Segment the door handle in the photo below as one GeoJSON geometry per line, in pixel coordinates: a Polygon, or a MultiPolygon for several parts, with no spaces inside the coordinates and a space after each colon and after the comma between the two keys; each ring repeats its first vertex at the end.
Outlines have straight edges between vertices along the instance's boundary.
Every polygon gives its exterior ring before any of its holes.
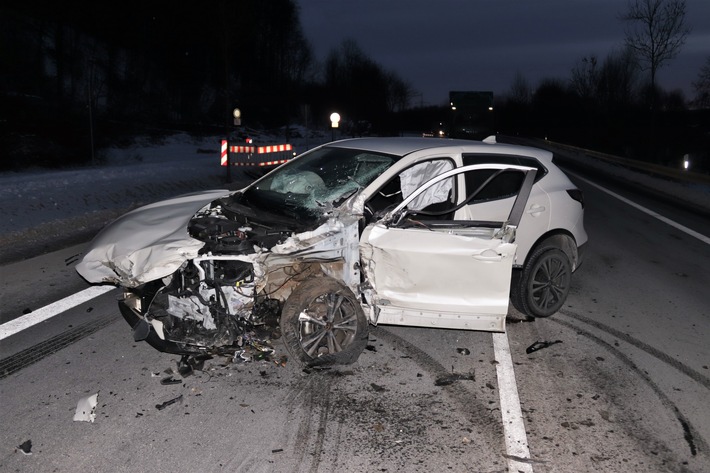
{"type": "Polygon", "coordinates": [[[498,254],[494,255],[488,255],[476,254],[478,255],[473,255],[474,259],[485,262],[494,262],[501,261],[503,256],[498,254]]]}
{"type": "Polygon", "coordinates": [[[539,216],[539,215],[547,209],[543,206],[538,204],[533,204],[527,211],[527,213],[535,217],[539,216]]]}

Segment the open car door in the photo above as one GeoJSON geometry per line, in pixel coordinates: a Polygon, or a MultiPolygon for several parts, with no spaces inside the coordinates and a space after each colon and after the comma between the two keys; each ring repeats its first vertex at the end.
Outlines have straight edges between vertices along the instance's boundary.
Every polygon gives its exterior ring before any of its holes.
{"type": "Polygon", "coordinates": [[[453,169],[434,177],[422,185],[382,218],[366,227],[361,237],[360,248],[363,269],[369,285],[364,292],[370,308],[370,321],[374,323],[492,331],[504,331],[509,298],[513,262],[516,249],[515,232],[532,187],[536,170],[529,167],[494,164],[478,164],[453,169]],[[507,220],[503,222],[467,220],[455,220],[453,216],[491,182],[496,174],[505,172],[520,173],[521,185],[507,220]],[[458,197],[446,209],[433,212],[421,207],[421,202],[427,202],[427,195],[434,195],[446,181],[453,192],[460,189],[465,197],[458,197]],[[493,175],[476,189],[464,189],[464,173],[494,169],[493,175]]]}

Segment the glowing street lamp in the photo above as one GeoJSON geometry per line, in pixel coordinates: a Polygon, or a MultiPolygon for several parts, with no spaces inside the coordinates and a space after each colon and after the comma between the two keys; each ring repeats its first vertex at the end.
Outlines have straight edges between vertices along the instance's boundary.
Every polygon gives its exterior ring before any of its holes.
{"type": "Polygon", "coordinates": [[[336,140],[335,139],[335,129],[339,127],[339,123],[341,119],[340,115],[336,112],[335,112],[330,115],[331,126],[332,130],[332,141],[336,140]]]}

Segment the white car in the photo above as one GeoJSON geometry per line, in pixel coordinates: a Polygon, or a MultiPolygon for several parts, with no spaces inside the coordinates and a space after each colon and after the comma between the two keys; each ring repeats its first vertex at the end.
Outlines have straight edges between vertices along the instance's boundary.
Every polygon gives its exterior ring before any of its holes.
{"type": "Polygon", "coordinates": [[[270,330],[278,325],[289,353],[306,364],[354,362],[366,345],[369,324],[390,324],[504,332],[509,300],[523,313],[536,317],[550,316],[564,303],[587,236],[583,227],[583,195],[553,163],[548,151],[499,143],[419,138],[365,138],[333,142],[304,153],[236,193],[220,190],[182,196],[132,211],[102,230],[76,268],[89,282],[114,284],[125,288],[119,310],[134,329],[135,340],[145,340],[161,351],[183,354],[235,353],[266,344],[270,330]]]}

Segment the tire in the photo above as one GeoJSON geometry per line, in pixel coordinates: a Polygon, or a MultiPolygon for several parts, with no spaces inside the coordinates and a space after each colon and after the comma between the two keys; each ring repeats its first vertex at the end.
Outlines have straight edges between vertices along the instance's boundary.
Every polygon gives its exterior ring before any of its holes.
{"type": "Polygon", "coordinates": [[[283,306],[280,322],[283,339],[290,354],[308,366],[339,364],[350,364],[356,361],[366,346],[368,339],[368,322],[357,298],[350,289],[343,284],[329,277],[317,277],[303,282],[293,291],[283,306]]]}
{"type": "Polygon", "coordinates": [[[534,251],[522,270],[514,271],[511,287],[511,299],[516,309],[529,316],[536,317],[548,317],[555,313],[563,306],[569,293],[571,281],[571,263],[565,252],[557,248],[543,247],[534,251]]]}

